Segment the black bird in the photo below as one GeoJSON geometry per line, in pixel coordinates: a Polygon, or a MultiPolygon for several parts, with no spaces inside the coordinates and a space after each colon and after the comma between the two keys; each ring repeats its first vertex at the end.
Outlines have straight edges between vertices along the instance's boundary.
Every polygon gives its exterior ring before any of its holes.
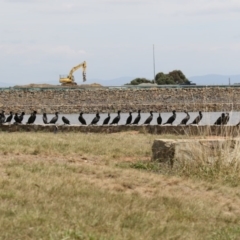
{"type": "Polygon", "coordinates": [[[225,118],[225,113],[222,113],[220,117],[215,121],[214,125],[222,125],[225,118]]]}
{"type": "Polygon", "coordinates": [[[2,111],[2,113],[0,115],[0,122],[1,124],[4,123],[6,118],[4,114],[5,112],[6,111],[2,111]]]}
{"type": "Polygon", "coordinates": [[[18,116],[19,122],[20,123],[22,123],[25,113],[26,112],[22,112],[20,116],[18,116]]]}
{"type": "Polygon", "coordinates": [[[161,125],[162,121],[162,118],[160,112],[159,115],[157,118],[157,124],[160,125],[161,125]]]}
{"type": "Polygon", "coordinates": [[[228,112],[227,114],[226,112],[225,117],[223,121],[223,124],[226,125],[228,124],[230,117],[228,112]]]}
{"type": "Polygon", "coordinates": [[[133,123],[131,124],[136,125],[139,123],[139,122],[141,118],[141,110],[138,110],[138,114],[133,123]]]}
{"type": "Polygon", "coordinates": [[[150,115],[145,121],[143,124],[150,124],[153,118],[153,111],[150,111],[150,115]]]}
{"type": "Polygon", "coordinates": [[[130,110],[129,115],[126,121],[126,125],[127,125],[131,124],[132,120],[132,110],[131,112],[130,110]]]}
{"type": "Polygon", "coordinates": [[[48,124],[47,117],[46,113],[43,113],[43,117],[42,117],[44,124],[48,124]]]}
{"type": "Polygon", "coordinates": [[[119,124],[118,123],[120,120],[120,111],[121,113],[120,109],[117,114],[118,114],[113,120],[111,124],[111,125],[115,124],[119,124]]]}
{"type": "Polygon", "coordinates": [[[167,122],[164,123],[164,125],[167,124],[171,124],[172,125],[176,118],[176,111],[174,110],[171,112],[174,114],[170,117],[169,118],[167,121],[167,122]]]}
{"type": "Polygon", "coordinates": [[[20,120],[18,114],[18,113],[15,113],[14,118],[15,122],[13,123],[17,124],[22,122],[20,120]]]}
{"type": "Polygon", "coordinates": [[[82,115],[83,115],[83,111],[82,113],[81,111],[78,119],[82,125],[86,125],[86,122],[82,115]]]}
{"type": "Polygon", "coordinates": [[[190,118],[190,115],[189,114],[185,109],[184,113],[188,114],[187,115],[186,117],[182,119],[181,123],[178,125],[186,125],[190,118]]]}
{"type": "Polygon", "coordinates": [[[10,114],[7,118],[5,122],[10,124],[12,120],[13,116],[13,113],[11,111],[10,114]]]}
{"type": "Polygon", "coordinates": [[[54,117],[53,117],[49,123],[50,124],[56,124],[56,123],[58,120],[58,112],[56,112],[54,117]]]}
{"type": "Polygon", "coordinates": [[[66,124],[70,125],[70,121],[65,117],[63,115],[62,120],[64,123],[65,124],[66,124]]]}
{"type": "Polygon", "coordinates": [[[199,116],[197,116],[191,124],[197,124],[198,125],[201,120],[203,116],[201,111],[199,111],[199,116]]]}
{"type": "Polygon", "coordinates": [[[98,112],[97,111],[96,115],[92,121],[90,125],[95,125],[99,122],[100,118],[100,116],[98,112]]]}
{"type": "Polygon", "coordinates": [[[27,125],[29,120],[33,115],[33,113],[31,113],[29,119],[28,117],[28,121],[26,123],[27,125]]]}
{"type": "Polygon", "coordinates": [[[104,119],[106,120],[103,121],[103,125],[108,125],[109,122],[111,117],[110,118],[110,113],[108,113],[108,117],[104,119]]]}
{"type": "Polygon", "coordinates": [[[38,112],[34,111],[29,118],[27,123],[25,124],[33,124],[35,122],[36,118],[36,113],[38,112]]]}
{"type": "Polygon", "coordinates": [[[24,116],[26,114],[23,112],[22,111],[21,116],[20,114],[19,116],[17,112],[14,117],[15,123],[15,124],[18,123],[16,124],[21,124],[24,116]]]}

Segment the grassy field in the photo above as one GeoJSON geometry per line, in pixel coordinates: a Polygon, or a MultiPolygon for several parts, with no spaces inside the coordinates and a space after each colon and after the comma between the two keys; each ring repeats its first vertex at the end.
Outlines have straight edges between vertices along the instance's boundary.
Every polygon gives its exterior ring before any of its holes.
{"type": "MultiPolygon", "coordinates": [[[[107,135],[103,134],[59,133],[1,133],[0,148],[0,239],[122,239],[240,239],[240,176],[238,164],[196,164],[192,166],[179,163],[172,169],[150,161],[152,143],[158,136],[129,132],[107,135]]],[[[175,136],[163,136],[168,139],[175,136]]]]}

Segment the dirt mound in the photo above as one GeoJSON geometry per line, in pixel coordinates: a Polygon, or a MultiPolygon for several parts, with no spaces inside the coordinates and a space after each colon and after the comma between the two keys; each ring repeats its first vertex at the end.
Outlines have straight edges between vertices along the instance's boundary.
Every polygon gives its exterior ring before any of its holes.
{"type": "Polygon", "coordinates": [[[28,84],[26,85],[17,85],[13,87],[16,88],[47,88],[58,87],[62,87],[59,85],[43,84],[28,84]]]}
{"type": "Polygon", "coordinates": [[[70,86],[72,85],[66,86],[57,85],[47,84],[36,84],[20,85],[15,85],[14,88],[64,88],[62,87],[71,88],[83,88],[81,87],[87,88],[98,87],[96,88],[101,87],[103,86],[97,83],[92,83],[94,84],[88,84],[74,85],[70,86]]]}
{"type": "Polygon", "coordinates": [[[104,87],[100,84],[96,83],[91,83],[93,84],[82,84],[78,86],[80,87],[104,87]]]}

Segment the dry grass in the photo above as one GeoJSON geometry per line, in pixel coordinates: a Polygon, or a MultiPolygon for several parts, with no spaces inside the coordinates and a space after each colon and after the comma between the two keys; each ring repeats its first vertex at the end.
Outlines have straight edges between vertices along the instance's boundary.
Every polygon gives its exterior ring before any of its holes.
{"type": "Polygon", "coordinates": [[[29,133],[1,133],[0,146],[0,190],[0,239],[238,239],[240,232],[240,212],[239,208],[240,200],[240,190],[223,181],[221,176],[215,182],[207,177],[197,178],[196,175],[200,175],[200,171],[191,174],[190,169],[186,171],[177,166],[171,170],[164,168],[158,164],[149,162],[152,143],[156,136],[132,132],[107,135],[73,133],[69,134],[29,133]]]}
{"type": "Polygon", "coordinates": [[[134,156],[149,156],[151,152],[151,146],[154,136],[150,135],[142,135],[135,132],[130,132],[127,136],[123,133],[107,135],[108,134],[91,134],[63,133],[59,134],[45,133],[2,133],[2,137],[0,140],[0,151],[6,154],[25,154],[55,156],[69,156],[86,154],[90,156],[103,156],[108,158],[112,158],[134,156]]]}

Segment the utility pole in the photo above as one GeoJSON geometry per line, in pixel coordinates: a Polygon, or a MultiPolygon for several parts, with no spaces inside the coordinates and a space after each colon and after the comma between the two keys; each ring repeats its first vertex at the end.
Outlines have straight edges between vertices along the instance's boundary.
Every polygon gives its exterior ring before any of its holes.
{"type": "Polygon", "coordinates": [[[155,82],[155,54],[154,43],[153,46],[153,64],[154,78],[154,84],[155,82]]]}
{"type": "Polygon", "coordinates": [[[231,81],[229,77],[229,87],[231,85],[231,81]]]}

